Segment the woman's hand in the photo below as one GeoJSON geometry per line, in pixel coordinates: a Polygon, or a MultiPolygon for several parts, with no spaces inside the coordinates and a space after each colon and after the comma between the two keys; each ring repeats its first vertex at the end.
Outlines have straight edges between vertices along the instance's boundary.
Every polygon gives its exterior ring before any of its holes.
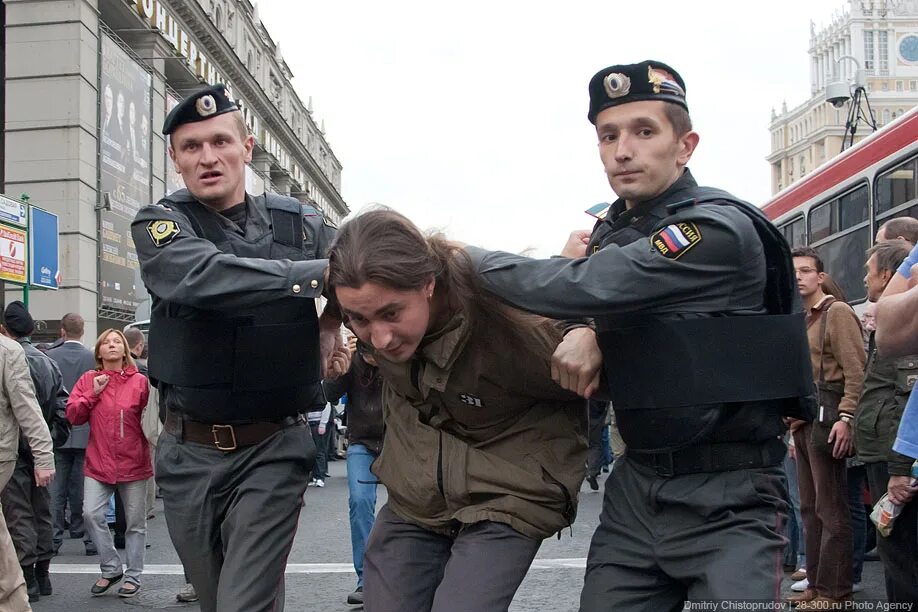
{"type": "Polygon", "coordinates": [[[106,387],[109,382],[110,376],[103,374],[98,376],[94,377],[93,382],[93,391],[96,396],[100,395],[106,387]]]}

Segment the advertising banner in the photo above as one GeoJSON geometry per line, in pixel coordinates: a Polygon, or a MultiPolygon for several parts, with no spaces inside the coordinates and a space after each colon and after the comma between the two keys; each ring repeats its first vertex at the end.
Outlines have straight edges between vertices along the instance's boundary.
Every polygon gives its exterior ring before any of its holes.
{"type": "Polygon", "coordinates": [[[138,262],[130,231],[130,225],[139,208],[151,202],[151,144],[150,140],[151,76],[109,37],[103,36],[101,40],[102,46],[100,142],[101,154],[101,182],[100,187],[106,206],[101,215],[99,304],[132,313],[143,299],[145,292],[137,283],[138,262]]]}
{"type": "MultiPolygon", "coordinates": [[[[182,177],[175,169],[175,165],[169,156],[168,151],[168,143],[167,141],[165,166],[166,170],[165,191],[165,196],[185,187],[182,177]]],[[[167,93],[165,97],[166,101],[166,115],[178,104],[179,100],[172,95],[167,93]]]]}
{"type": "Polygon", "coordinates": [[[27,258],[27,238],[25,229],[15,227],[0,222],[0,280],[21,284],[26,284],[27,258]]]}
{"type": "Polygon", "coordinates": [[[59,289],[60,281],[59,260],[58,217],[54,214],[39,208],[31,207],[29,211],[30,216],[29,233],[31,260],[31,286],[55,290],[59,289]]]}

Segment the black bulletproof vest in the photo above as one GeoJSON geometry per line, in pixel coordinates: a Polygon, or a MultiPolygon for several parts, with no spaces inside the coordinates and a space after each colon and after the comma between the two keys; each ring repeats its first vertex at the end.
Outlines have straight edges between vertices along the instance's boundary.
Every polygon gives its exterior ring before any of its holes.
{"type": "MultiPolygon", "coordinates": [[[[166,406],[196,420],[208,423],[232,423],[278,419],[305,411],[324,402],[320,381],[320,361],[318,343],[318,320],[314,299],[287,297],[255,307],[229,311],[203,310],[159,300],[155,296],[150,326],[149,363],[150,375],[162,392],[166,406]]],[[[229,236],[218,219],[183,190],[161,201],[162,205],[181,211],[187,216],[197,235],[210,241],[222,252],[250,258],[304,260],[312,257],[305,251],[302,213],[298,201],[270,194],[263,196],[271,218],[272,230],[253,242],[229,236]]]]}
{"type": "Polygon", "coordinates": [[[656,207],[630,223],[602,222],[606,229],[597,226],[597,249],[609,244],[626,245],[649,236],[667,215],[660,211],[711,202],[735,207],[751,219],[765,250],[767,277],[763,299],[767,314],[744,316],[713,316],[678,318],[651,316],[607,317],[597,320],[598,340],[603,353],[605,378],[625,441],[637,449],[668,437],[665,428],[676,429],[669,438],[678,447],[710,434],[720,418],[723,405],[731,405],[734,412],[744,405],[772,406],[779,414],[813,420],[813,384],[806,331],[789,248],[782,235],[759,210],[725,192],[710,188],[694,187],[688,192],[692,200],[656,207]],[[773,359],[777,345],[782,359],[773,359]],[[648,422],[657,430],[649,433],[648,422]]]}

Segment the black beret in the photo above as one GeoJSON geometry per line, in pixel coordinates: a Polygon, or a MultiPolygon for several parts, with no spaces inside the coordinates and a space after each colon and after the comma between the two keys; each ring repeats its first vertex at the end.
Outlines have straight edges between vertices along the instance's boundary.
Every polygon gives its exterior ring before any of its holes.
{"type": "Polygon", "coordinates": [[[651,60],[646,60],[637,64],[617,65],[608,67],[595,74],[589,84],[590,105],[588,116],[589,121],[595,125],[597,115],[606,108],[632,102],[650,100],[660,100],[677,104],[688,110],[686,99],[686,86],[681,76],[673,69],[664,63],[651,60]]]}
{"type": "Polygon", "coordinates": [[[34,320],[26,308],[23,302],[19,301],[13,301],[8,304],[4,313],[4,325],[9,332],[18,338],[29,336],[34,330],[34,320]]]}
{"type": "Polygon", "coordinates": [[[165,120],[162,131],[163,135],[168,135],[175,131],[181,125],[205,120],[221,114],[238,110],[238,105],[229,97],[229,93],[224,84],[218,84],[198,91],[188,96],[172,109],[165,120]]]}

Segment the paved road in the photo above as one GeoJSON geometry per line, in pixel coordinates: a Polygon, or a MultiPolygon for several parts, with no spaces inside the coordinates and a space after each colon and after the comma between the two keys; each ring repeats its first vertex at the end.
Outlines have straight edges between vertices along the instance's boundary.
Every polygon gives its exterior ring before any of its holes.
{"type": "MultiPolygon", "coordinates": [[[[286,580],[286,612],[345,612],[356,608],[344,603],[346,596],[355,586],[351,557],[347,509],[347,490],[344,461],[330,463],[331,477],[323,489],[310,488],[289,562],[286,580]]],[[[156,518],[148,522],[148,548],[142,593],[132,600],[120,600],[113,592],[100,598],[90,597],[89,588],[99,574],[98,557],[83,557],[81,540],[67,540],[52,564],[54,595],[43,598],[33,606],[36,612],[90,612],[116,610],[179,608],[192,612],[200,609],[194,604],[177,604],[173,595],[184,583],[177,556],[170,542],[159,499],[156,518]]],[[[584,484],[578,521],[560,539],[552,538],[545,541],[534,564],[510,608],[511,612],[576,611],[589,539],[598,521],[601,498],[584,484]]],[[[883,596],[882,575],[879,562],[867,562],[864,571],[864,590],[856,597],[866,611],[882,609],[874,603],[883,596]]],[[[380,488],[380,506],[385,500],[384,489],[380,488]]]]}

